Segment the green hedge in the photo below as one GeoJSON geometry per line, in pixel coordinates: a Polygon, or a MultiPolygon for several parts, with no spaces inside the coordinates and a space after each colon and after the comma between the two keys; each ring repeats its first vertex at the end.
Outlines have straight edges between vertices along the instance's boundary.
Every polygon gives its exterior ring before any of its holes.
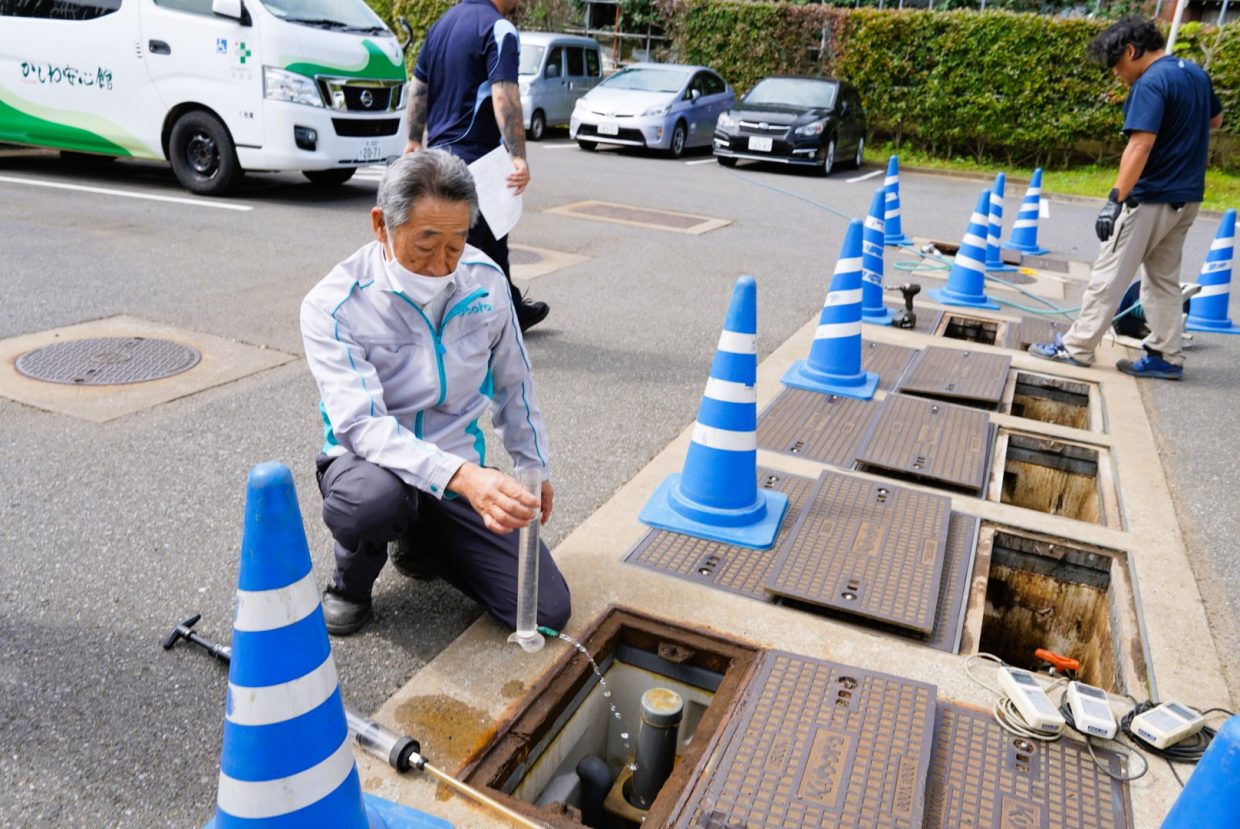
{"type": "MultiPolygon", "coordinates": [[[[1045,164],[1087,154],[1099,160],[1113,157],[1123,145],[1121,104],[1127,91],[1121,83],[1083,57],[1086,43],[1110,21],[1057,18],[1001,11],[971,12],[885,11],[728,0],[668,0],[664,6],[680,60],[714,66],[742,93],[763,76],[779,73],[829,74],[850,81],[860,89],[870,117],[871,134],[947,156],[963,155],[1023,164],[1045,164]]],[[[1204,64],[1209,56],[1209,69],[1233,129],[1240,110],[1240,24],[1222,28],[1189,24],[1182,27],[1176,52],[1204,64]]],[[[1240,153],[1227,135],[1215,140],[1214,164],[1229,169],[1240,169],[1240,153]]]]}

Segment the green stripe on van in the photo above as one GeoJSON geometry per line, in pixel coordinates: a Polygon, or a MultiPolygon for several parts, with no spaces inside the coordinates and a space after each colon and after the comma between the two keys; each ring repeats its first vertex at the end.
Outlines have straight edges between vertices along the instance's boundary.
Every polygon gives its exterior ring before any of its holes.
{"type": "MultiPolygon", "coordinates": [[[[325,75],[380,80],[406,80],[404,63],[392,61],[379,46],[368,38],[362,41],[367,53],[367,58],[357,65],[348,67],[330,66],[307,62],[298,62],[288,63],[283,67],[288,71],[311,77],[325,75]]],[[[282,58],[281,63],[291,59],[282,58]]]]}
{"type": "Polygon", "coordinates": [[[97,134],[84,129],[43,119],[14,108],[0,97],[0,141],[122,156],[133,155],[129,150],[97,134]]]}

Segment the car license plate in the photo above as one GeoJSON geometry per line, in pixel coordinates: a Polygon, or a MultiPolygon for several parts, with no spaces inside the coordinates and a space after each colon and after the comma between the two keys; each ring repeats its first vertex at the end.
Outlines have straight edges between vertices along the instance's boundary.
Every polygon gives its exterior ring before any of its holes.
{"type": "Polygon", "coordinates": [[[365,141],[362,145],[358,155],[358,159],[364,161],[374,161],[382,158],[382,153],[380,145],[378,141],[365,141]]]}
{"type": "Polygon", "coordinates": [[[748,149],[754,151],[768,152],[772,150],[773,144],[773,139],[769,137],[763,137],[751,136],[748,140],[748,149]]]}
{"type": "Polygon", "coordinates": [[[618,135],[619,128],[617,122],[613,121],[603,121],[598,124],[597,130],[598,134],[605,135],[618,135]]]}

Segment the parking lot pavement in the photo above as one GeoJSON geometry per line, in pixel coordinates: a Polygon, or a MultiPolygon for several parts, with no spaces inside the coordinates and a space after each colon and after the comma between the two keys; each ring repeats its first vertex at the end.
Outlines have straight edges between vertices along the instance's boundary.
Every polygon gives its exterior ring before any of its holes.
{"type": "MultiPolygon", "coordinates": [[[[331,562],[310,467],[320,438],[315,390],[302,361],[296,313],[302,296],[330,267],[367,241],[376,177],[370,169],[339,190],[309,186],[298,176],[253,176],[235,197],[207,207],[178,188],[164,166],[123,162],[68,168],[51,154],[16,154],[0,157],[0,225],[6,313],[0,317],[0,340],[120,314],[292,355],[292,362],[106,423],[93,423],[0,398],[5,484],[0,504],[0,729],[0,822],[9,825],[199,826],[212,812],[225,688],[224,672],[200,654],[158,647],[173,625],[192,612],[203,612],[202,634],[228,640],[247,470],[263,460],[282,460],[294,470],[317,574],[325,580],[331,562]]],[[[759,356],[765,356],[819,310],[849,215],[861,217],[880,178],[845,170],[828,179],[745,165],[726,171],[701,154],[677,161],[628,152],[583,152],[557,135],[530,148],[533,180],[513,243],[585,257],[581,262],[530,281],[530,293],[552,305],[551,317],[526,338],[551,436],[558,509],[545,534],[554,546],[693,419],[733,282],[743,272],[759,278],[759,356]],[[586,201],[725,220],[726,226],[697,235],[547,212],[586,201]]],[[[385,571],[376,589],[378,624],[334,647],[345,698],[360,711],[371,711],[477,616],[477,607],[441,584],[415,584],[385,571]]],[[[975,182],[906,174],[902,179],[905,232],[947,240],[961,236],[980,186],[975,182]]],[[[1055,206],[1042,241],[1082,259],[1093,255],[1091,206],[1055,206]]],[[[1193,231],[1185,261],[1203,256],[1215,225],[1203,219],[1193,231]]],[[[1160,390],[1151,398],[1160,411],[1177,400],[1160,390]]],[[[1222,458],[1235,432],[1217,426],[1222,458]]]]}

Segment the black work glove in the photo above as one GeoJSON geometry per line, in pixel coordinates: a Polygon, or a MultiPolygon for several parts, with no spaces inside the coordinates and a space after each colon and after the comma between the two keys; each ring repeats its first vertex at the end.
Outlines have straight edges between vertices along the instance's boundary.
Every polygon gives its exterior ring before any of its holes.
{"type": "Polygon", "coordinates": [[[1095,228],[1096,234],[1100,241],[1105,243],[1110,238],[1114,231],[1115,224],[1123,208],[1123,203],[1119,202],[1119,190],[1113,188],[1108,197],[1108,201],[1099,212],[1096,221],[1095,228]]]}

